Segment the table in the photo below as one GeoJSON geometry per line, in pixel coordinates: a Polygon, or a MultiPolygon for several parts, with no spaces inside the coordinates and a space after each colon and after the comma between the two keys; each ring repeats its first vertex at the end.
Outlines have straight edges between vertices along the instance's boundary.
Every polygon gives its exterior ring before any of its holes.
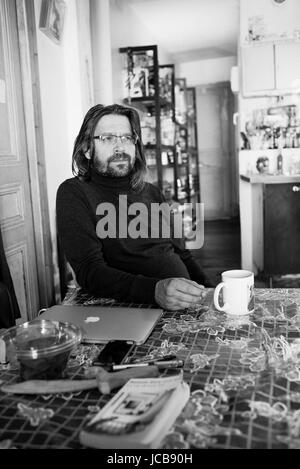
{"type": "MultiPolygon", "coordinates": [[[[213,448],[300,448],[300,289],[255,289],[255,312],[248,317],[232,319],[216,311],[212,305],[213,290],[209,289],[206,298],[192,310],[177,312],[165,312],[146,342],[134,349],[133,358],[160,356],[172,352],[185,361],[184,370],[184,380],[190,385],[191,395],[189,402],[162,443],[162,447],[170,449],[213,448]]],[[[0,393],[0,446],[22,448],[82,448],[78,439],[79,431],[87,420],[108,401],[111,396],[102,396],[96,389],[71,395],[33,396],[0,393]]],[[[71,358],[68,370],[71,377],[82,377],[84,366],[88,366],[98,347],[81,345],[76,357],[71,358]]],[[[67,297],[65,304],[86,303],[117,304],[112,300],[100,299],[96,300],[80,294],[76,290],[67,297]]],[[[0,380],[7,382],[15,382],[19,372],[1,365],[0,380]]]]}

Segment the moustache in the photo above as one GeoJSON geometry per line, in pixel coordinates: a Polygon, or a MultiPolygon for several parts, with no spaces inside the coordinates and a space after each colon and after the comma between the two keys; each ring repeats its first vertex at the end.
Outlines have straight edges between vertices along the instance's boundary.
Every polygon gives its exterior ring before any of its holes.
{"type": "Polygon", "coordinates": [[[126,161],[130,162],[131,160],[131,156],[128,154],[124,152],[120,153],[116,153],[113,155],[108,159],[108,163],[118,161],[126,161]]]}

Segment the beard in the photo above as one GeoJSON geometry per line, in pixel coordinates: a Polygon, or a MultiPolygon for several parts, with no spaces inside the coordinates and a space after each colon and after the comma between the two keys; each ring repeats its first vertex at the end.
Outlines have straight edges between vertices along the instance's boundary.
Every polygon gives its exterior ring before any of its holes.
{"type": "Polygon", "coordinates": [[[94,169],[100,174],[105,176],[118,178],[126,176],[130,174],[133,168],[132,158],[128,153],[123,152],[121,153],[115,153],[104,163],[98,160],[94,160],[93,165],[94,169]]]}

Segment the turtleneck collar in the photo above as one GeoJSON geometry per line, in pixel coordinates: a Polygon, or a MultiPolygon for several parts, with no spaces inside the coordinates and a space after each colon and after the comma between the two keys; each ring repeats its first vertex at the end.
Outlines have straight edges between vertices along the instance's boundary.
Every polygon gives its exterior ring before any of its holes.
{"type": "Polygon", "coordinates": [[[102,175],[97,172],[93,169],[91,171],[91,181],[99,187],[102,187],[113,192],[117,193],[126,192],[130,191],[130,182],[131,176],[129,175],[117,178],[102,175]]]}

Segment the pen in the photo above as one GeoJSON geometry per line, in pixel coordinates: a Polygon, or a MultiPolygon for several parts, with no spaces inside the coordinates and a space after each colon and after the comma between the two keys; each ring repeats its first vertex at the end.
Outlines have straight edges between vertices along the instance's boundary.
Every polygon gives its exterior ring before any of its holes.
{"type": "Polygon", "coordinates": [[[183,360],[166,360],[164,361],[155,361],[140,363],[130,363],[126,364],[112,365],[111,369],[114,371],[129,368],[146,366],[155,365],[159,368],[163,369],[168,368],[176,368],[183,367],[183,360]]]}
{"type": "Polygon", "coordinates": [[[153,364],[154,362],[163,361],[175,360],[177,358],[175,354],[168,354],[170,355],[165,355],[165,356],[148,359],[146,360],[142,358],[138,359],[136,359],[132,362],[130,363],[142,363],[140,362],[147,363],[151,363],[153,364]]]}
{"type": "MultiPolygon", "coordinates": [[[[172,354],[168,355],[163,356],[165,357],[158,357],[151,359],[145,361],[145,359],[135,359],[133,362],[126,364],[126,367],[133,366],[131,365],[138,366],[136,365],[141,366],[153,365],[157,362],[173,360],[176,360],[176,355],[172,354]]],[[[94,366],[101,366],[110,370],[113,370],[112,366],[116,366],[109,363],[105,364],[101,362],[96,359],[93,363],[94,366]]]]}

